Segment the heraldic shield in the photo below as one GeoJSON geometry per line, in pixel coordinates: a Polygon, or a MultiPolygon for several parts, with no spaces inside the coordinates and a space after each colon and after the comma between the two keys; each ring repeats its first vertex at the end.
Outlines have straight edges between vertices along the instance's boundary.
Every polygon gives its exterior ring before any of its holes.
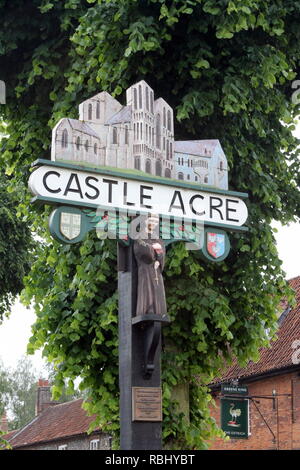
{"type": "Polygon", "coordinates": [[[81,229],[81,215],[79,214],[65,212],[61,212],[60,217],[60,230],[63,235],[69,240],[72,240],[78,237],[80,233],[81,229]]]}
{"type": "Polygon", "coordinates": [[[207,237],[206,241],[207,245],[207,250],[210,255],[216,259],[224,255],[225,251],[225,235],[217,233],[209,232],[207,232],[207,237]]]}

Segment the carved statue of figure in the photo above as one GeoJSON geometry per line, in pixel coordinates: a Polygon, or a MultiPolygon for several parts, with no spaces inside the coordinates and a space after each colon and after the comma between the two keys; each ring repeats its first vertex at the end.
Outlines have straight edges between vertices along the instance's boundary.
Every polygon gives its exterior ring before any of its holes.
{"type": "Polygon", "coordinates": [[[155,232],[159,222],[159,218],[153,217],[148,217],[145,222],[143,229],[141,229],[139,238],[134,243],[134,252],[138,267],[138,276],[137,299],[136,315],[154,314],[164,316],[167,312],[164,285],[162,274],[164,268],[165,256],[165,247],[163,242],[155,232]]]}

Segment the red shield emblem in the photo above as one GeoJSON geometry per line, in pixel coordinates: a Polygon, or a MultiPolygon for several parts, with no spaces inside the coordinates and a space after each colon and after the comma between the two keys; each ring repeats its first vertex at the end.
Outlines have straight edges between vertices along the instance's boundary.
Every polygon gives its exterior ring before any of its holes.
{"type": "Polygon", "coordinates": [[[207,250],[210,255],[216,259],[224,255],[225,251],[225,235],[217,233],[209,232],[207,232],[207,250]]]}

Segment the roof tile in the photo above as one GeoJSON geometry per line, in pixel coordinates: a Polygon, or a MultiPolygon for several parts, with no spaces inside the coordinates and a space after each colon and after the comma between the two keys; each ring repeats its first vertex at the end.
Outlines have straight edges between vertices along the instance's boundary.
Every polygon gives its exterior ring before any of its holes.
{"type": "Polygon", "coordinates": [[[87,432],[89,426],[95,418],[95,415],[89,417],[83,409],[82,410],[83,399],[78,399],[73,401],[55,405],[46,409],[36,417],[26,426],[9,439],[9,441],[13,448],[34,444],[40,442],[55,440],[70,436],[77,435],[87,432]]]}
{"type": "Polygon", "coordinates": [[[211,384],[218,384],[236,378],[244,378],[258,375],[266,373],[270,371],[295,366],[292,360],[292,356],[294,351],[292,347],[293,342],[300,339],[300,275],[288,281],[291,288],[295,291],[296,303],[296,307],[292,309],[288,310],[285,304],[285,309],[284,314],[279,322],[279,329],[277,333],[277,339],[271,342],[270,348],[265,347],[260,349],[260,358],[258,362],[249,361],[248,365],[242,368],[238,364],[235,358],[233,364],[222,373],[211,384]]]}

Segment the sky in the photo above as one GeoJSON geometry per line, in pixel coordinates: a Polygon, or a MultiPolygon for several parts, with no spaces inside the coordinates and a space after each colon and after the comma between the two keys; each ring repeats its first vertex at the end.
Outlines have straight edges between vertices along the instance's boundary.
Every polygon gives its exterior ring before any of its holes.
{"type": "MultiPolygon", "coordinates": [[[[35,315],[32,309],[27,309],[17,300],[12,309],[9,319],[6,319],[0,326],[0,359],[6,368],[15,368],[18,362],[26,352],[27,343],[31,335],[31,326],[35,320],[35,315]]],[[[283,226],[279,223],[273,222],[272,226],[279,231],[275,235],[279,257],[283,262],[282,267],[286,274],[286,280],[300,275],[300,258],[299,254],[300,228],[300,224],[290,224],[287,226],[283,226]]],[[[30,357],[35,368],[40,374],[40,378],[47,378],[47,373],[44,369],[45,363],[40,350],[30,357]]],[[[300,138],[300,124],[295,134],[300,138]]]]}

